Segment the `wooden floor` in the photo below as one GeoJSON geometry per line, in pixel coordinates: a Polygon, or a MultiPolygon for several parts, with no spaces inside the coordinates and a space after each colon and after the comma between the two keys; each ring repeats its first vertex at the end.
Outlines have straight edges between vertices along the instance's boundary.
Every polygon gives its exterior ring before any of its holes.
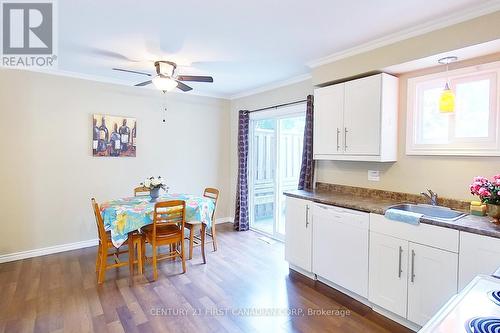
{"type": "Polygon", "coordinates": [[[186,274],[181,274],[180,262],[165,261],[160,264],[159,280],[151,283],[152,272],[149,266],[144,276],[136,275],[130,280],[127,267],[108,271],[105,283],[100,287],[96,285],[95,270],[96,247],[7,263],[0,265],[0,332],[226,332],[356,332],[410,332],[399,325],[375,313],[365,306],[319,283],[313,283],[298,274],[288,274],[287,264],[283,260],[283,244],[278,242],[269,244],[259,239],[260,235],[253,232],[234,232],[230,224],[219,225],[219,250],[213,253],[208,246],[207,264],[202,266],[199,250],[195,250],[194,259],[188,262],[186,274]]]}

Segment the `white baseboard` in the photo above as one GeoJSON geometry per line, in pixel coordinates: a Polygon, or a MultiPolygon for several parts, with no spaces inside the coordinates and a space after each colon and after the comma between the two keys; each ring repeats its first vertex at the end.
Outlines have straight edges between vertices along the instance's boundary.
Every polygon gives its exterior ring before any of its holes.
{"type": "Polygon", "coordinates": [[[309,278],[313,280],[316,280],[316,275],[313,273],[305,270],[299,267],[289,263],[289,268],[309,278]]]}
{"type": "MultiPolygon", "coordinates": [[[[25,259],[35,257],[62,252],[84,248],[98,245],[98,238],[89,240],[72,243],[58,245],[42,248],[24,251],[1,255],[0,256],[0,263],[2,263],[25,259]]],[[[230,222],[231,224],[234,220],[234,217],[222,217],[215,220],[216,225],[217,224],[230,222]]]]}
{"type": "Polygon", "coordinates": [[[332,288],[337,290],[350,297],[365,305],[369,307],[372,307],[372,305],[367,298],[364,297],[348,290],[338,285],[327,279],[317,276],[317,280],[323,283],[332,288]]]}
{"type": "Polygon", "coordinates": [[[1,255],[0,256],[0,263],[10,262],[13,261],[40,256],[57,253],[73,250],[94,246],[98,245],[98,238],[89,240],[71,243],[58,245],[42,248],[1,255]]]}
{"type": "Polygon", "coordinates": [[[404,318],[389,311],[379,307],[375,305],[372,305],[372,309],[376,312],[408,328],[413,331],[417,332],[422,328],[418,325],[404,318]]]}
{"type": "Polygon", "coordinates": [[[216,218],[215,220],[215,224],[228,223],[228,222],[232,223],[234,222],[234,218],[232,217],[224,217],[220,218],[216,218]]]}

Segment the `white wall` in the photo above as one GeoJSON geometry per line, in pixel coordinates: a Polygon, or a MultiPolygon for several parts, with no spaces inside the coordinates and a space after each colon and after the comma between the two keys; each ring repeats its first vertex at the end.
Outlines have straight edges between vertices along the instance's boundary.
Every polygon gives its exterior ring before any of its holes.
{"type": "Polygon", "coordinates": [[[0,166],[0,202],[2,237],[0,244],[0,255],[96,238],[95,224],[89,200],[93,195],[100,201],[131,195],[133,188],[147,176],[160,175],[167,179],[172,192],[199,193],[207,186],[218,187],[222,192],[217,214],[220,218],[228,216],[229,188],[229,104],[226,100],[173,93],[167,95],[167,122],[162,124],[161,93],[153,90],[141,89],[24,71],[0,70],[0,131],[2,138],[0,142],[1,161],[0,166]],[[138,130],[137,158],[92,158],[91,141],[92,113],[99,113],[136,117],[138,130]]]}

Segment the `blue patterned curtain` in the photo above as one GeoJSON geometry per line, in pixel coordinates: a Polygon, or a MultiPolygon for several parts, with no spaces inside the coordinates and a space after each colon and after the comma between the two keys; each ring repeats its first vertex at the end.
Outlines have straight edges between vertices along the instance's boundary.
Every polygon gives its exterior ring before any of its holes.
{"type": "Polygon", "coordinates": [[[248,148],[249,144],[248,140],[249,130],[249,115],[248,111],[239,111],[238,147],[238,174],[236,198],[236,204],[234,225],[234,229],[238,231],[244,231],[249,230],[248,203],[248,148]]]}
{"type": "Polygon", "coordinates": [[[313,188],[314,172],[313,147],[313,113],[314,105],[313,96],[310,94],[307,98],[306,119],[304,133],[303,149],[302,162],[298,190],[310,190],[313,188]]]}

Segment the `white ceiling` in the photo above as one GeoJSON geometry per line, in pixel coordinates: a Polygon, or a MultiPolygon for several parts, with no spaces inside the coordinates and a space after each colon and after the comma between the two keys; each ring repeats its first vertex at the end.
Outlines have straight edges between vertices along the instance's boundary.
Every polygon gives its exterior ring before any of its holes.
{"type": "Polygon", "coordinates": [[[190,0],[176,1],[154,0],[144,1],[120,0],[58,0],[59,71],[115,82],[120,82],[132,85],[145,80],[143,76],[112,71],[112,66],[136,70],[153,71],[153,60],[172,60],[183,66],[178,72],[182,74],[206,74],[214,76],[215,83],[192,83],[195,93],[199,93],[227,97],[297,76],[310,73],[306,63],[397,32],[440,19],[451,14],[471,11],[498,1],[484,0],[377,0],[352,1],[330,0],[290,0],[286,1],[258,0],[246,1],[224,0],[200,1],[190,0]],[[102,55],[103,51],[115,52],[137,62],[102,55]]]}

